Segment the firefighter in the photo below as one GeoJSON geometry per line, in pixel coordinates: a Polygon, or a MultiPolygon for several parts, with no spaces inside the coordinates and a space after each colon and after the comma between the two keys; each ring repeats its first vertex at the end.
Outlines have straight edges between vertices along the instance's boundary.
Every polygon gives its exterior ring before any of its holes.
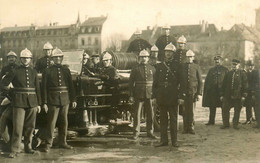
{"type": "Polygon", "coordinates": [[[35,67],[38,73],[43,73],[43,71],[47,68],[52,64],[53,64],[53,61],[51,61],[51,55],[53,48],[53,46],[48,42],[44,44],[43,49],[44,57],[41,58],[37,60],[35,67]]]}
{"type": "Polygon", "coordinates": [[[187,42],[186,38],[182,35],[182,36],[178,38],[177,43],[177,48],[176,52],[174,56],[174,60],[178,63],[181,64],[185,62],[186,61],[185,57],[186,59],[186,54],[187,50],[184,48],[186,48],[186,44],[187,42]]]}
{"type": "Polygon", "coordinates": [[[175,47],[176,45],[176,41],[174,37],[170,35],[170,26],[166,25],[162,28],[164,30],[165,34],[159,37],[156,42],[156,46],[158,47],[159,51],[158,55],[158,59],[159,61],[163,61],[164,59],[164,50],[166,46],[170,43],[172,43],[175,47]]]}
{"type": "Polygon", "coordinates": [[[15,52],[11,51],[7,54],[7,59],[8,65],[2,68],[0,75],[0,79],[1,79],[11,71],[18,67],[17,62],[16,64],[17,60],[17,54],[15,52]]]}
{"type": "Polygon", "coordinates": [[[256,100],[255,101],[255,115],[257,124],[253,127],[259,129],[260,129],[260,99],[259,101],[260,97],[260,57],[258,60],[258,67],[255,72],[253,76],[254,76],[253,79],[254,82],[251,82],[255,84],[254,85],[253,87],[255,91],[254,94],[253,94],[256,100]]]}
{"type": "Polygon", "coordinates": [[[14,95],[12,98],[13,116],[12,121],[13,119],[13,131],[11,143],[11,152],[9,155],[10,158],[14,158],[18,154],[20,150],[20,146],[22,135],[24,135],[24,149],[26,153],[34,153],[31,146],[32,139],[32,135],[35,127],[36,113],[40,111],[41,100],[39,82],[36,71],[29,66],[32,59],[32,54],[27,48],[21,51],[20,58],[22,65],[18,67],[13,71],[6,75],[6,76],[1,82],[2,88],[5,88],[11,82],[14,88],[14,95]]]}
{"type": "Polygon", "coordinates": [[[76,102],[75,93],[74,89],[71,75],[70,71],[67,66],[62,65],[63,56],[63,52],[57,48],[52,51],[52,59],[54,64],[45,70],[43,74],[42,84],[43,96],[43,108],[47,114],[47,122],[46,141],[46,145],[43,151],[48,153],[53,144],[54,130],[56,125],[57,119],[58,121],[57,125],[58,129],[58,144],[60,148],[70,149],[74,148],[67,144],[66,140],[68,124],[68,111],[70,103],[72,103],[72,108],[76,108],[77,103],[76,102]]]}
{"type": "Polygon", "coordinates": [[[99,76],[104,82],[105,89],[107,93],[114,93],[117,83],[118,76],[116,68],[113,66],[112,65],[112,56],[109,52],[105,52],[103,56],[102,61],[104,67],[100,70],[100,74],[99,76]]]}
{"type": "Polygon", "coordinates": [[[149,65],[150,63],[153,67],[154,66],[158,63],[160,62],[157,61],[158,53],[159,50],[156,45],[153,45],[151,48],[151,53],[150,51],[151,55],[150,54],[149,65]]]}
{"type": "Polygon", "coordinates": [[[209,116],[209,120],[207,124],[205,125],[214,125],[215,123],[216,108],[218,107],[222,107],[222,103],[220,100],[220,93],[221,89],[225,74],[228,72],[228,68],[224,67],[221,62],[222,57],[218,55],[214,57],[215,65],[214,67],[210,69],[206,77],[204,85],[204,89],[202,102],[202,106],[205,107],[209,107],[210,112],[209,116]]]}
{"type": "Polygon", "coordinates": [[[179,103],[184,103],[184,107],[185,107],[183,115],[184,124],[183,125],[183,134],[195,134],[194,127],[194,114],[193,110],[194,102],[196,102],[199,98],[198,96],[202,94],[202,81],[200,68],[198,64],[193,63],[194,57],[195,55],[193,51],[189,50],[186,53],[186,63],[183,63],[181,67],[180,80],[180,90],[179,103]]]}
{"type": "Polygon", "coordinates": [[[100,61],[100,57],[99,54],[94,54],[91,56],[91,60],[93,64],[91,69],[93,73],[98,74],[100,73],[101,65],[100,61]]]}
{"type": "Polygon", "coordinates": [[[223,102],[222,112],[223,126],[221,126],[221,129],[225,129],[230,127],[229,119],[230,117],[230,110],[233,106],[234,107],[233,128],[235,129],[239,129],[238,126],[241,108],[247,94],[247,87],[248,87],[246,75],[243,71],[239,69],[240,65],[240,61],[236,59],[232,59],[232,69],[228,72],[226,74],[223,81],[221,92],[221,96],[220,98],[223,102]]]}
{"type": "Polygon", "coordinates": [[[174,45],[170,43],[165,48],[165,61],[157,64],[154,78],[153,87],[153,95],[156,99],[157,104],[160,109],[160,131],[161,137],[160,144],[156,145],[156,147],[165,146],[169,145],[168,144],[168,115],[169,113],[170,123],[170,129],[172,146],[177,147],[178,147],[177,140],[177,123],[178,101],[178,91],[179,83],[178,79],[179,79],[177,71],[177,66],[173,59],[173,51],[175,51],[176,50],[174,45]]]}
{"type": "Polygon", "coordinates": [[[89,54],[85,51],[83,54],[82,63],[82,67],[81,74],[89,76],[94,76],[95,74],[95,73],[91,71],[91,63],[89,59],[90,58],[89,54]]]}
{"type": "Polygon", "coordinates": [[[245,100],[245,104],[244,104],[246,108],[246,122],[242,123],[245,124],[250,124],[254,119],[252,113],[252,108],[254,108],[255,100],[254,91],[255,93],[254,86],[254,82],[253,84],[254,80],[254,75],[256,70],[254,68],[254,63],[253,65],[252,61],[248,61],[246,65],[247,68],[246,71],[247,78],[248,84],[247,96],[245,100]]]}
{"type": "Polygon", "coordinates": [[[137,54],[137,56],[140,52],[141,51],[145,49],[146,49],[146,50],[151,48],[151,46],[149,42],[141,38],[141,32],[142,31],[138,30],[134,33],[135,40],[132,41],[129,46],[127,50],[127,52],[131,52],[137,54]]]}
{"type": "Polygon", "coordinates": [[[153,139],[157,139],[156,138],[153,133],[154,128],[153,127],[153,123],[154,113],[152,103],[152,89],[153,79],[155,71],[155,68],[148,63],[149,59],[149,54],[146,50],[142,50],[139,55],[139,59],[140,61],[139,65],[138,65],[131,70],[131,72],[129,80],[130,96],[129,101],[131,102],[135,101],[134,108],[134,131],[133,138],[134,140],[138,139],[140,132],[140,128],[141,110],[143,106],[146,111],[147,118],[146,119],[146,124],[147,136],[153,139]]]}

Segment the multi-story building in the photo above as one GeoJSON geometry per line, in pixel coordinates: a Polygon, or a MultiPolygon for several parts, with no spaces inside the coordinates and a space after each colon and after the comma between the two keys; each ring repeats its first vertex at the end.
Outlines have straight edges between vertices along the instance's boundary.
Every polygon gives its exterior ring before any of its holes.
{"type": "Polygon", "coordinates": [[[42,50],[43,46],[47,41],[51,43],[54,47],[57,47],[63,50],[82,49],[88,49],[92,53],[100,53],[102,44],[101,42],[102,38],[102,27],[107,18],[106,16],[96,17],[91,17],[87,19],[82,23],[80,22],[79,15],[75,24],[67,25],[58,25],[58,23],[50,23],[49,26],[36,26],[32,24],[31,26],[22,26],[6,27],[0,30],[0,57],[5,61],[6,57],[4,56],[11,50],[19,54],[22,49],[27,48],[33,52],[35,59],[42,57],[42,50]]]}

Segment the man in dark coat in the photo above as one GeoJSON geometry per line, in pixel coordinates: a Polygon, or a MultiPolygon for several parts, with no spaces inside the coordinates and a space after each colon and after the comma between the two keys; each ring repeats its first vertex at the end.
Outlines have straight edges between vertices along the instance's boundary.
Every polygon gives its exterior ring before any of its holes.
{"type": "Polygon", "coordinates": [[[225,67],[221,65],[221,56],[214,56],[215,66],[209,70],[205,80],[204,87],[202,103],[203,108],[204,107],[209,107],[210,110],[209,119],[208,123],[205,125],[214,125],[215,123],[216,108],[218,107],[222,107],[222,103],[220,100],[220,93],[221,89],[225,74],[228,72],[228,69],[225,67]]]}
{"type": "Polygon", "coordinates": [[[29,67],[32,58],[32,54],[27,48],[23,50],[22,49],[20,57],[22,65],[18,67],[13,71],[6,75],[6,77],[1,81],[2,89],[12,83],[14,91],[12,98],[13,116],[12,121],[13,119],[13,131],[11,143],[11,152],[9,156],[10,158],[14,158],[20,151],[20,145],[22,138],[24,132],[24,149],[26,153],[34,153],[31,146],[32,139],[32,135],[35,127],[36,113],[40,110],[41,100],[40,90],[39,83],[36,70],[29,67]]]}
{"type": "Polygon", "coordinates": [[[129,46],[127,50],[127,52],[131,52],[137,54],[137,56],[140,52],[141,51],[145,49],[146,50],[150,49],[151,47],[150,43],[147,41],[141,38],[141,31],[137,30],[134,34],[135,40],[132,41],[129,46]]]}
{"type": "Polygon", "coordinates": [[[94,54],[91,56],[91,60],[93,64],[91,70],[93,73],[98,74],[100,73],[101,65],[100,61],[100,57],[99,54],[94,54]]]}
{"type": "Polygon", "coordinates": [[[16,52],[15,54],[13,51],[10,51],[7,55],[7,59],[8,65],[6,65],[6,66],[2,68],[0,75],[0,80],[11,71],[18,67],[17,62],[16,64],[17,58],[16,52]]]}
{"type": "Polygon", "coordinates": [[[96,73],[92,72],[92,69],[93,65],[92,65],[90,60],[89,60],[90,58],[89,54],[86,52],[84,52],[82,58],[82,64],[81,75],[92,76],[96,75],[94,74],[96,73]]]}
{"type": "Polygon", "coordinates": [[[221,126],[221,129],[224,129],[229,128],[230,124],[229,122],[230,114],[230,110],[233,106],[234,107],[233,128],[235,129],[239,129],[238,126],[241,108],[242,108],[242,105],[245,100],[247,93],[247,89],[248,87],[246,75],[243,70],[239,69],[240,64],[240,60],[234,59],[232,61],[232,70],[226,73],[225,77],[224,78],[221,90],[221,95],[220,99],[223,100],[222,112],[223,126],[221,126]]]}
{"type": "Polygon", "coordinates": [[[255,74],[257,70],[254,69],[254,63],[253,65],[252,61],[248,61],[246,65],[247,68],[246,71],[247,78],[248,84],[247,96],[245,100],[244,106],[246,107],[246,122],[242,124],[249,124],[254,120],[253,117],[252,112],[252,108],[256,109],[255,108],[255,100],[254,91],[255,93],[254,87],[255,83],[254,78],[254,74],[255,74]]]}
{"type": "Polygon", "coordinates": [[[166,146],[168,145],[168,115],[169,113],[170,121],[170,129],[172,146],[177,147],[178,147],[177,140],[177,123],[178,101],[178,91],[179,83],[178,79],[179,79],[177,71],[177,65],[173,60],[173,53],[175,49],[174,45],[170,44],[166,46],[165,51],[165,61],[157,64],[154,78],[153,87],[153,95],[156,99],[157,104],[160,109],[160,127],[161,139],[160,144],[155,147],[166,146]]]}
{"type": "Polygon", "coordinates": [[[194,122],[193,103],[198,100],[198,96],[202,94],[202,81],[200,68],[198,64],[193,63],[194,58],[195,54],[190,50],[188,50],[186,54],[186,63],[182,64],[180,71],[180,90],[179,103],[184,103],[184,107],[185,107],[183,116],[184,122],[183,126],[184,126],[183,134],[184,133],[195,134],[194,127],[194,122]]]}
{"type": "Polygon", "coordinates": [[[165,34],[161,36],[157,39],[156,43],[155,43],[159,50],[158,56],[158,60],[160,61],[164,61],[164,50],[166,46],[170,43],[172,43],[175,47],[176,45],[176,41],[174,37],[170,35],[170,26],[167,25],[163,27],[163,29],[165,33],[165,34]]]}
{"type": "Polygon", "coordinates": [[[51,60],[51,55],[53,47],[49,42],[45,43],[43,49],[44,55],[45,56],[37,60],[35,67],[35,69],[36,69],[38,73],[43,73],[43,71],[47,68],[52,64],[53,64],[51,60]]]}
{"type": "Polygon", "coordinates": [[[182,34],[182,36],[178,38],[177,43],[177,49],[175,53],[174,58],[175,62],[179,63],[181,65],[183,63],[185,63],[186,59],[186,54],[187,50],[185,49],[187,41],[185,37],[182,34]]]}
{"type": "Polygon", "coordinates": [[[152,86],[154,77],[155,69],[155,68],[148,63],[149,59],[149,54],[146,50],[142,50],[139,55],[140,63],[140,64],[135,67],[131,70],[131,72],[129,80],[129,86],[130,96],[129,101],[133,102],[134,101],[135,102],[134,107],[134,132],[133,139],[136,140],[139,136],[140,132],[140,128],[141,110],[143,106],[146,111],[147,118],[145,119],[147,120],[146,127],[147,136],[151,138],[156,139],[156,138],[153,134],[153,130],[154,130],[153,126],[154,114],[152,103],[152,86]]]}
{"type": "Polygon", "coordinates": [[[45,70],[43,74],[42,84],[44,109],[47,114],[47,121],[46,142],[46,146],[43,150],[44,152],[48,152],[52,146],[54,134],[54,130],[56,125],[58,119],[57,127],[58,125],[58,144],[60,148],[72,149],[72,146],[68,145],[66,141],[68,124],[68,111],[70,103],[72,103],[72,107],[75,108],[77,104],[71,75],[70,71],[67,67],[62,65],[63,55],[62,51],[57,48],[52,51],[52,59],[54,62],[54,64],[45,70]]]}
{"type": "Polygon", "coordinates": [[[257,122],[256,126],[253,127],[256,128],[260,129],[260,99],[259,101],[260,97],[260,57],[258,60],[258,67],[255,72],[253,76],[253,81],[255,81],[251,83],[254,83],[253,89],[256,91],[253,93],[253,95],[255,98],[255,112],[256,122],[257,122]]]}

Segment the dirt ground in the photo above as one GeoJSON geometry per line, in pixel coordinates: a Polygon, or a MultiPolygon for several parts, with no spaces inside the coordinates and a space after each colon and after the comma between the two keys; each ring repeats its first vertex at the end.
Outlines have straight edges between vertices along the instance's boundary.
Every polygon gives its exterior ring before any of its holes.
{"type": "MultiPolygon", "coordinates": [[[[178,137],[179,148],[174,148],[170,146],[156,148],[153,146],[159,142],[159,140],[152,140],[146,137],[144,132],[140,139],[136,141],[130,139],[131,135],[130,133],[114,134],[110,134],[106,136],[94,137],[90,137],[82,136],[68,141],[69,144],[75,147],[74,150],[52,149],[50,153],[43,153],[39,151],[32,155],[21,153],[18,158],[14,159],[7,158],[7,153],[2,152],[0,156],[0,162],[63,162],[67,163],[72,162],[92,162],[96,163],[111,162],[119,162],[134,163],[138,162],[142,163],[173,162],[225,162],[260,162],[260,130],[251,128],[254,124],[245,125],[239,124],[240,129],[236,130],[232,128],[224,130],[219,129],[222,124],[221,117],[221,110],[217,109],[216,125],[212,126],[206,126],[205,124],[208,119],[208,109],[200,107],[201,105],[199,102],[195,111],[195,135],[181,134],[182,126],[182,118],[179,119],[180,123],[178,137]]],[[[242,108],[240,122],[245,122],[245,109],[242,108]]],[[[159,132],[154,134],[159,136],[159,132]]],[[[233,115],[231,112],[231,119],[233,115]]]]}

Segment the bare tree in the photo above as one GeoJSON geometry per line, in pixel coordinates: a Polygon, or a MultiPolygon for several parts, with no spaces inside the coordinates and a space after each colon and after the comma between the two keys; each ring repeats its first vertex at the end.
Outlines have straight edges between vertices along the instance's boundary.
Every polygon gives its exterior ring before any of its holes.
{"type": "Polygon", "coordinates": [[[122,46],[122,40],[125,40],[125,36],[123,34],[119,33],[113,33],[106,38],[107,41],[107,45],[106,50],[115,51],[113,52],[117,51],[120,51],[122,46]]]}

